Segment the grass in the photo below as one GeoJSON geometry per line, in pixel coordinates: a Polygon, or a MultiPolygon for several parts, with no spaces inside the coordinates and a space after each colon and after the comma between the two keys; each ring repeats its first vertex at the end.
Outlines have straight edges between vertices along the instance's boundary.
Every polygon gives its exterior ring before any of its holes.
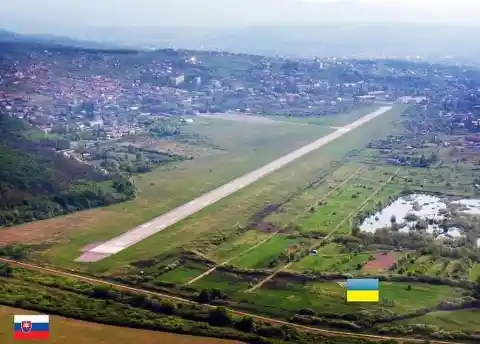
{"type": "Polygon", "coordinates": [[[242,234],[233,237],[229,240],[218,246],[218,248],[210,254],[210,258],[222,263],[224,261],[235,257],[270,237],[271,234],[256,230],[250,230],[242,234]]]}
{"type": "MultiPolygon", "coordinates": [[[[112,257],[94,264],[84,265],[73,264],[73,260],[79,255],[79,250],[84,246],[113,237],[185,202],[231,179],[239,174],[239,167],[249,170],[259,166],[262,157],[282,154],[311,140],[299,126],[284,125],[289,127],[288,142],[278,140],[281,135],[266,144],[265,126],[256,134],[264,140],[248,138],[260,146],[255,154],[251,153],[252,148],[237,141],[239,152],[233,152],[225,155],[220,159],[216,156],[182,162],[175,168],[156,169],[152,174],[136,179],[141,192],[136,200],[114,206],[32,224],[22,228],[17,226],[14,230],[40,231],[48,230],[59,234],[64,239],[36,258],[46,260],[56,265],[90,269],[94,271],[104,271],[124,265],[135,260],[144,259],[167,252],[177,247],[195,248],[208,255],[235,233],[237,227],[248,224],[250,216],[256,213],[266,204],[279,202],[302,190],[314,180],[331,170],[331,163],[342,159],[350,150],[365,146],[374,137],[380,137],[392,126],[392,122],[404,110],[401,106],[386,114],[345,135],[342,139],[331,143],[313,152],[256,183],[193,215],[187,219],[112,257]],[[221,237],[218,243],[213,238],[221,237]]],[[[235,140],[236,135],[243,135],[236,130],[238,122],[214,121],[205,128],[199,122],[196,130],[210,130],[219,143],[235,140]],[[220,133],[213,123],[222,123],[222,128],[231,128],[231,131],[220,133]]],[[[322,136],[318,131],[319,126],[311,126],[317,130],[316,136],[322,136]]],[[[282,126],[271,126],[273,132],[282,126]]],[[[250,124],[243,124],[249,127],[257,127],[250,124]]]]}
{"type": "Polygon", "coordinates": [[[260,249],[253,250],[247,253],[232,261],[231,264],[242,268],[265,268],[268,263],[282,253],[286,251],[289,245],[293,243],[293,240],[281,235],[278,235],[273,237],[267,242],[262,245],[260,249]]]}
{"type": "MultiPolygon", "coordinates": [[[[317,150],[252,185],[247,187],[157,234],[114,256],[93,264],[84,267],[101,271],[133,261],[140,259],[146,259],[155,254],[160,254],[168,251],[176,247],[185,247],[198,249],[207,255],[216,249],[221,242],[217,244],[212,244],[212,236],[224,237],[222,242],[227,240],[235,231],[238,226],[247,225],[250,217],[269,203],[277,203],[297,192],[328,171],[332,162],[340,159],[352,149],[366,145],[374,135],[384,135],[380,128],[389,128],[392,121],[402,112],[400,107],[347,134],[342,140],[336,141],[317,150]]],[[[50,250],[49,255],[55,258],[54,263],[61,265],[72,265],[72,261],[78,254],[78,249],[87,244],[123,232],[126,226],[123,222],[116,227],[111,222],[115,220],[126,220],[123,216],[137,217],[135,224],[140,223],[139,218],[144,209],[137,214],[134,210],[139,208],[138,204],[114,219],[110,219],[104,223],[102,232],[85,229],[70,244],[57,246],[50,250]]],[[[154,211],[158,205],[152,198],[143,206],[152,210],[151,218],[163,211],[154,211]]],[[[181,192],[187,183],[183,180],[183,185],[179,187],[174,198],[177,202],[180,197],[185,201],[194,197],[187,197],[181,192]]],[[[173,171],[171,184],[173,185],[181,173],[180,171],[173,171]]],[[[195,171],[195,175],[203,175],[202,169],[195,171]]],[[[139,202],[141,198],[133,202],[139,202]]],[[[133,223],[129,228],[134,227],[133,223]]]]}
{"type": "Polygon", "coordinates": [[[475,266],[471,269],[470,273],[469,278],[471,281],[478,281],[478,280],[480,277],[480,264],[475,264],[475,266]]]}
{"type": "Polygon", "coordinates": [[[262,309],[270,305],[275,305],[282,311],[297,311],[302,308],[311,308],[319,312],[331,312],[337,314],[357,312],[362,309],[376,311],[374,310],[386,309],[399,314],[403,314],[419,308],[436,306],[443,300],[460,296],[460,292],[448,286],[438,286],[418,283],[412,284],[412,290],[407,290],[408,283],[380,282],[380,293],[382,301],[380,304],[346,304],[344,299],[345,289],[334,282],[314,282],[303,285],[285,282],[267,282],[263,287],[242,296],[262,309]]]}
{"type": "MultiPolygon", "coordinates": [[[[156,250],[160,247],[166,251],[174,247],[190,243],[193,247],[208,255],[217,249],[218,245],[212,245],[211,236],[222,236],[228,238],[229,234],[235,231],[235,227],[248,225],[250,217],[261,209],[267,204],[277,203],[288,198],[293,194],[300,192],[314,180],[321,177],[331,168],[330,164],[345,155],[352,149],[367,144],[382,126],[388,128],[395,117],[399,112],[393,111],[347,134],[344,139],[334,142],[319,149],[259,181],[193,215],[187,219],[163,231],[136,245],[135,250],[129,249],[121,252],[114,257],[117,262],[133,260],[151,255],[152,247],[156,250]]],[[[105,264],[114,259],[104,260],[105,264]]]]}
{"type": "Polygon", "coordinates": [[[218,289],[227,294],[231,296],[242,294],[244,289],[245,291],[248,287],[249,280],[243,280],[238,278],[233,274],[217,270],[205,277],[201,279],[190,285],[191,286],[197,288],[198,290],[207,289],[218,289]]]}
{"type": "MultiPolygon", "coordinates": [[[[130,343],[135,342],[144,344],[165,343],[190,344],[219,343],[217,344],[238,343],[239,342],[210,338],[206,338],[162,332],[147,331],[92,323],[65,318],[57,316],[50,316],[50,326],[51,326],[49,343],[60,344],[73,340],[77,344],[116,344],[121,342],[130,343]]],[[[9,344],[18,343],[13,338],[13,314],[37,314],[34,312],[8,307],[0,306],[0,343],[5,344],[9,344]]]]}
{"type": "Polygon", "coordinates": [[[441,302],[450,299],[454,299],[461,296],[461,292],[454,288],[442,285],[434,285],[419,283],[408,283],[380,282],[380,295],[383,300],[393,301],[396,310],[403,313],[424,307],[430,307],[438,305],[441,302]],[[411,290],[407,290],[409,285],[411,286],[411,290]]]}
{"type": "Polygon", "coordinates": [[[369,310],[375,312],[383,310],[401,315],[424,307],[435,307],[442,301],[461,297],[463,291],[447,286],[418,283],[380,282],[380,293],[382,301],[380,304],[345,304],[345,289],[335,281],[301,283],[300,281],[276,278],[268,282],[263,286],[251,293],[245,292],[257,277],[251,276],[243,276],[242,279],[231,273],[216,271],[210,275],[198,281],[192,285],[198,289],[209,288],[217,288],[225,292],[234,301],[238,302],[241,308],[274,316],[289,316],[304,308],[311,308],[317,312],[337,314],[355,313],[361,310],[369,310]],[[411,290],[407,289],[411,284],[411,290]]]}
{"type": "Polygon", "coordinates": [[[433,312],[420,317],[406,320],[398,323],[409,324],[425,324],[438,326],[440,328],[449,331],[457,331],[460,329],[463,331],[477,331],[480,327],[480,310],[476,309],[470,310],[444,311],[433,312]]]}
{"type": "Polygon", "coordinates": [[[319,312],[331,312],[336,314],[353,313],[363,309],[375,311],[375,310],[386,309],[401,314],[423,307],[436,306],[441,301],[450,297],[454,297],[459,295],[454,289],[444,286],[435,286],[423,284],[412,284],[412,291],[407,291],[407,283],[396,283],[382,282],[380,288],[380,294],[383,302],[379,304],[346,304],[344,299],[345,293],[345,289],[334,282],[322,282],[308,283],[304,286],[297,284],[281,282],[274,283],[268,282],[264,287],[256,290],[252,293],[242,297],[247,298],[249,302],[253,303],[262,309],[270,305],[276,305],[281,311],[297,311],[302,308],[311,308],[319,312]],[[393,301],[393,303],[387,301],[393,301]]]}
{"type": "Polygon", "coordinates": [[[182,284],[186,281],[190,280],[206,271],[208,269],[204,269],[198,266],[182,265],[162,275],[157,278],[158,281],[178,284],[182,284]]]}
{"type": "MultiPolygon", "coordinates": [[[[361,207],[361,206],[383,182],[387,180],[395,169],[389,167],[375,168],[371,167],[364,170],[357,176],[351,180],[338,191],[338,193],[330,197],[327,202],[320,206],[313,208],[314,211],[300,219],[297,223],[303,231],[310,231],[319,232],[327,234],[353,212],[361,207]]],[[[344,225],[340,227],[336,232],[348,232],[350,228],[348,220],[344,225]]],[[[377,199],[378,195],[373,198],[377,199]]]]}
{"type": "Polygon", "coordinates": [[[331,256],[322,256],[320,253],[316,256],[308,256],[290,266],[289,270],[301,272],[305,271],[324,272],[356,272],[360,271],[358,265],[362,266],[368,261],[371,256],[371,253],[349,254],[342,254],[331,256]]]}
{"type": "Polygon", "coordinates": [[[339,187],[339,185],[357,171],[362,165],[355,163],[347,163],[334,170],[325,180],[314,187],[304,191],[282,206],[282,211],[271,214],[265,219],[280,227],[284,227],[291,223],[295,223],[295,220],[305,215],[307,211],[309,211],[310,207],[317,207],[319,202],[331,197],[332,196],[326,197],[330,194],[333,195],[336,193],[335,189],[339,187]]]}
{"type": "Polygon", "coordinates": [[[436,259],[430,255],[424,255],[411,259],[401,265],[406,269],[405,273],[411,272],[412,273],[419,273],[423,275],[434,276],[441,276],[449,262],[449,260],[445,258],[440,258],[436,259]]]}
{"type": "Polygon", "coordinates": [[[347,313],[361,309],[356,305],[352,306],[345,303],[345,290],[335,282],[315,283],[310,283],[305,286],[289,283],[285,283],[283,288],[272,288],[272,283],[268,282],[265,286],[243,296],[245,300],[252,304],[260,310],[270,313],[274,310],[269,309],[272,307],[277,308],[278,312],[292,314],[303,308],[310,308],[318,312],[333,312],[337,314],[347,313]]]}
{"type": "Polygon", "coordinates": [[[265,117],[267,117],[278,121],[282,121],[296,123],[308,124],[334,126],[342,126],[349,123],[354,121],[367,114],[375,111],[378,106],[374,105],[366,105],[359,109],[344,114],[338,115],[329,115],[317,117],[307,117],[303,118],[299,117],[292,117],[281,115],[269,115],[265,117]]]}
{"type": "Polygon", "coordinates": [[[7,229],[5,235],[13,235],[16,230],[27,231],[30,235],[25,236],[31,243],[44,238],[40,233],[62,243],[53,247],[46,255],[57,264],[64,264],[74,259],[82,247],[95,242],[106,240],[149,220],[241,175],[265,164],[332,131],[328,128],[304,126],[278,125],[272,126],[267,130],[252,124],[242,123],[232,123],[225,121],[205,121],[208,123],[195,123],[187,128],[189,136],[194,132],[226,150],[226,154],[203,157],[158,168],[151,173],[135,177],[135,181],[141,193],[135,200],[106,208],[96,209],[7,229]]]}
{"type": "Polygon", "coordinates": [[[329,268],[337,262],[338,257],[341,253],[342,247],[334,243],[330,243],[318,249],[317,250],[317,255],[310,255],[305,257],[299,261],[289,266],[288,270],[296,271],[301,272],[309,270],[316,271],[329,271],[329,268]]]}

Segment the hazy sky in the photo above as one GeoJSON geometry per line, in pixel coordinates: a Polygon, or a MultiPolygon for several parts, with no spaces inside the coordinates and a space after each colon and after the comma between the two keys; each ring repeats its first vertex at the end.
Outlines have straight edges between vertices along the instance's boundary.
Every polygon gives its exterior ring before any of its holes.
{"type": "Polygon", "coordinates": [[[476,23],[480,17],[480,0],[0,0],[0,26],[7,29],[27,32],[42,31],[54,32],[70,26],[240,26],[258,24],[320,23],[330,21],[375,21],[458,23],[476,23]]]}

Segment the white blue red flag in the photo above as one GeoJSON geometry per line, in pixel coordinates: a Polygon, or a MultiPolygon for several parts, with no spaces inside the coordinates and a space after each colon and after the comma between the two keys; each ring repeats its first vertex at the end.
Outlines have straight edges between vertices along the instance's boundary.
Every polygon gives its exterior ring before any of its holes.
{"type": "Polygon", "coordinates": [[[14,338],[20,340],[41,340],[49,338],[49,315],[14,315],[14,338]]]}

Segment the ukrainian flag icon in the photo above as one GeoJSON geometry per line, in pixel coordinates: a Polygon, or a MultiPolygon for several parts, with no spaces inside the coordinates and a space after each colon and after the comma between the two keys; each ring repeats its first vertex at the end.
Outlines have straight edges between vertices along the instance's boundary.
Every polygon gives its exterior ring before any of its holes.
{"type": "Polygon", "coordinates": [[[379,279],[348,279],[346,286],[346,302],[380,302],[379,287],[379,279]]]}

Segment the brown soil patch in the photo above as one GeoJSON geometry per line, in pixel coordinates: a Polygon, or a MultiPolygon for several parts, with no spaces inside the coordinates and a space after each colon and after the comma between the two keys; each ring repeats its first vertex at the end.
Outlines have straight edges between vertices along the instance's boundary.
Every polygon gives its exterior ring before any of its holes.
{"type": "Polygon", "coordinates": [[[288,247],[288,252],[291,253],[296,253],[297,249],[298,249],[296,245],[293,245],[288,247]]]}
{"type": "Polygon", "coordinates": [[[392,252],[388,252],[386,253],[379,253],[375,255],[375,259],[367,263],[363,268],[364,271],[372,272],[380,270],[387,270],[393,266],[397,261],[397,259],[396,255],[392,252]]]}
{"type": "Polygon", "coordinates": [[[104,209],[92,209],[75,213],[46,220],[27,223],[13,227],[0,228],[0,246],[15,244],[35,244],[53,242],[59,241],[68,237],[68,232],[74,230],[87,228],[91,222],[97,222],[99,217],[104,218],[114,216],[111,212],[104,209]]]}

